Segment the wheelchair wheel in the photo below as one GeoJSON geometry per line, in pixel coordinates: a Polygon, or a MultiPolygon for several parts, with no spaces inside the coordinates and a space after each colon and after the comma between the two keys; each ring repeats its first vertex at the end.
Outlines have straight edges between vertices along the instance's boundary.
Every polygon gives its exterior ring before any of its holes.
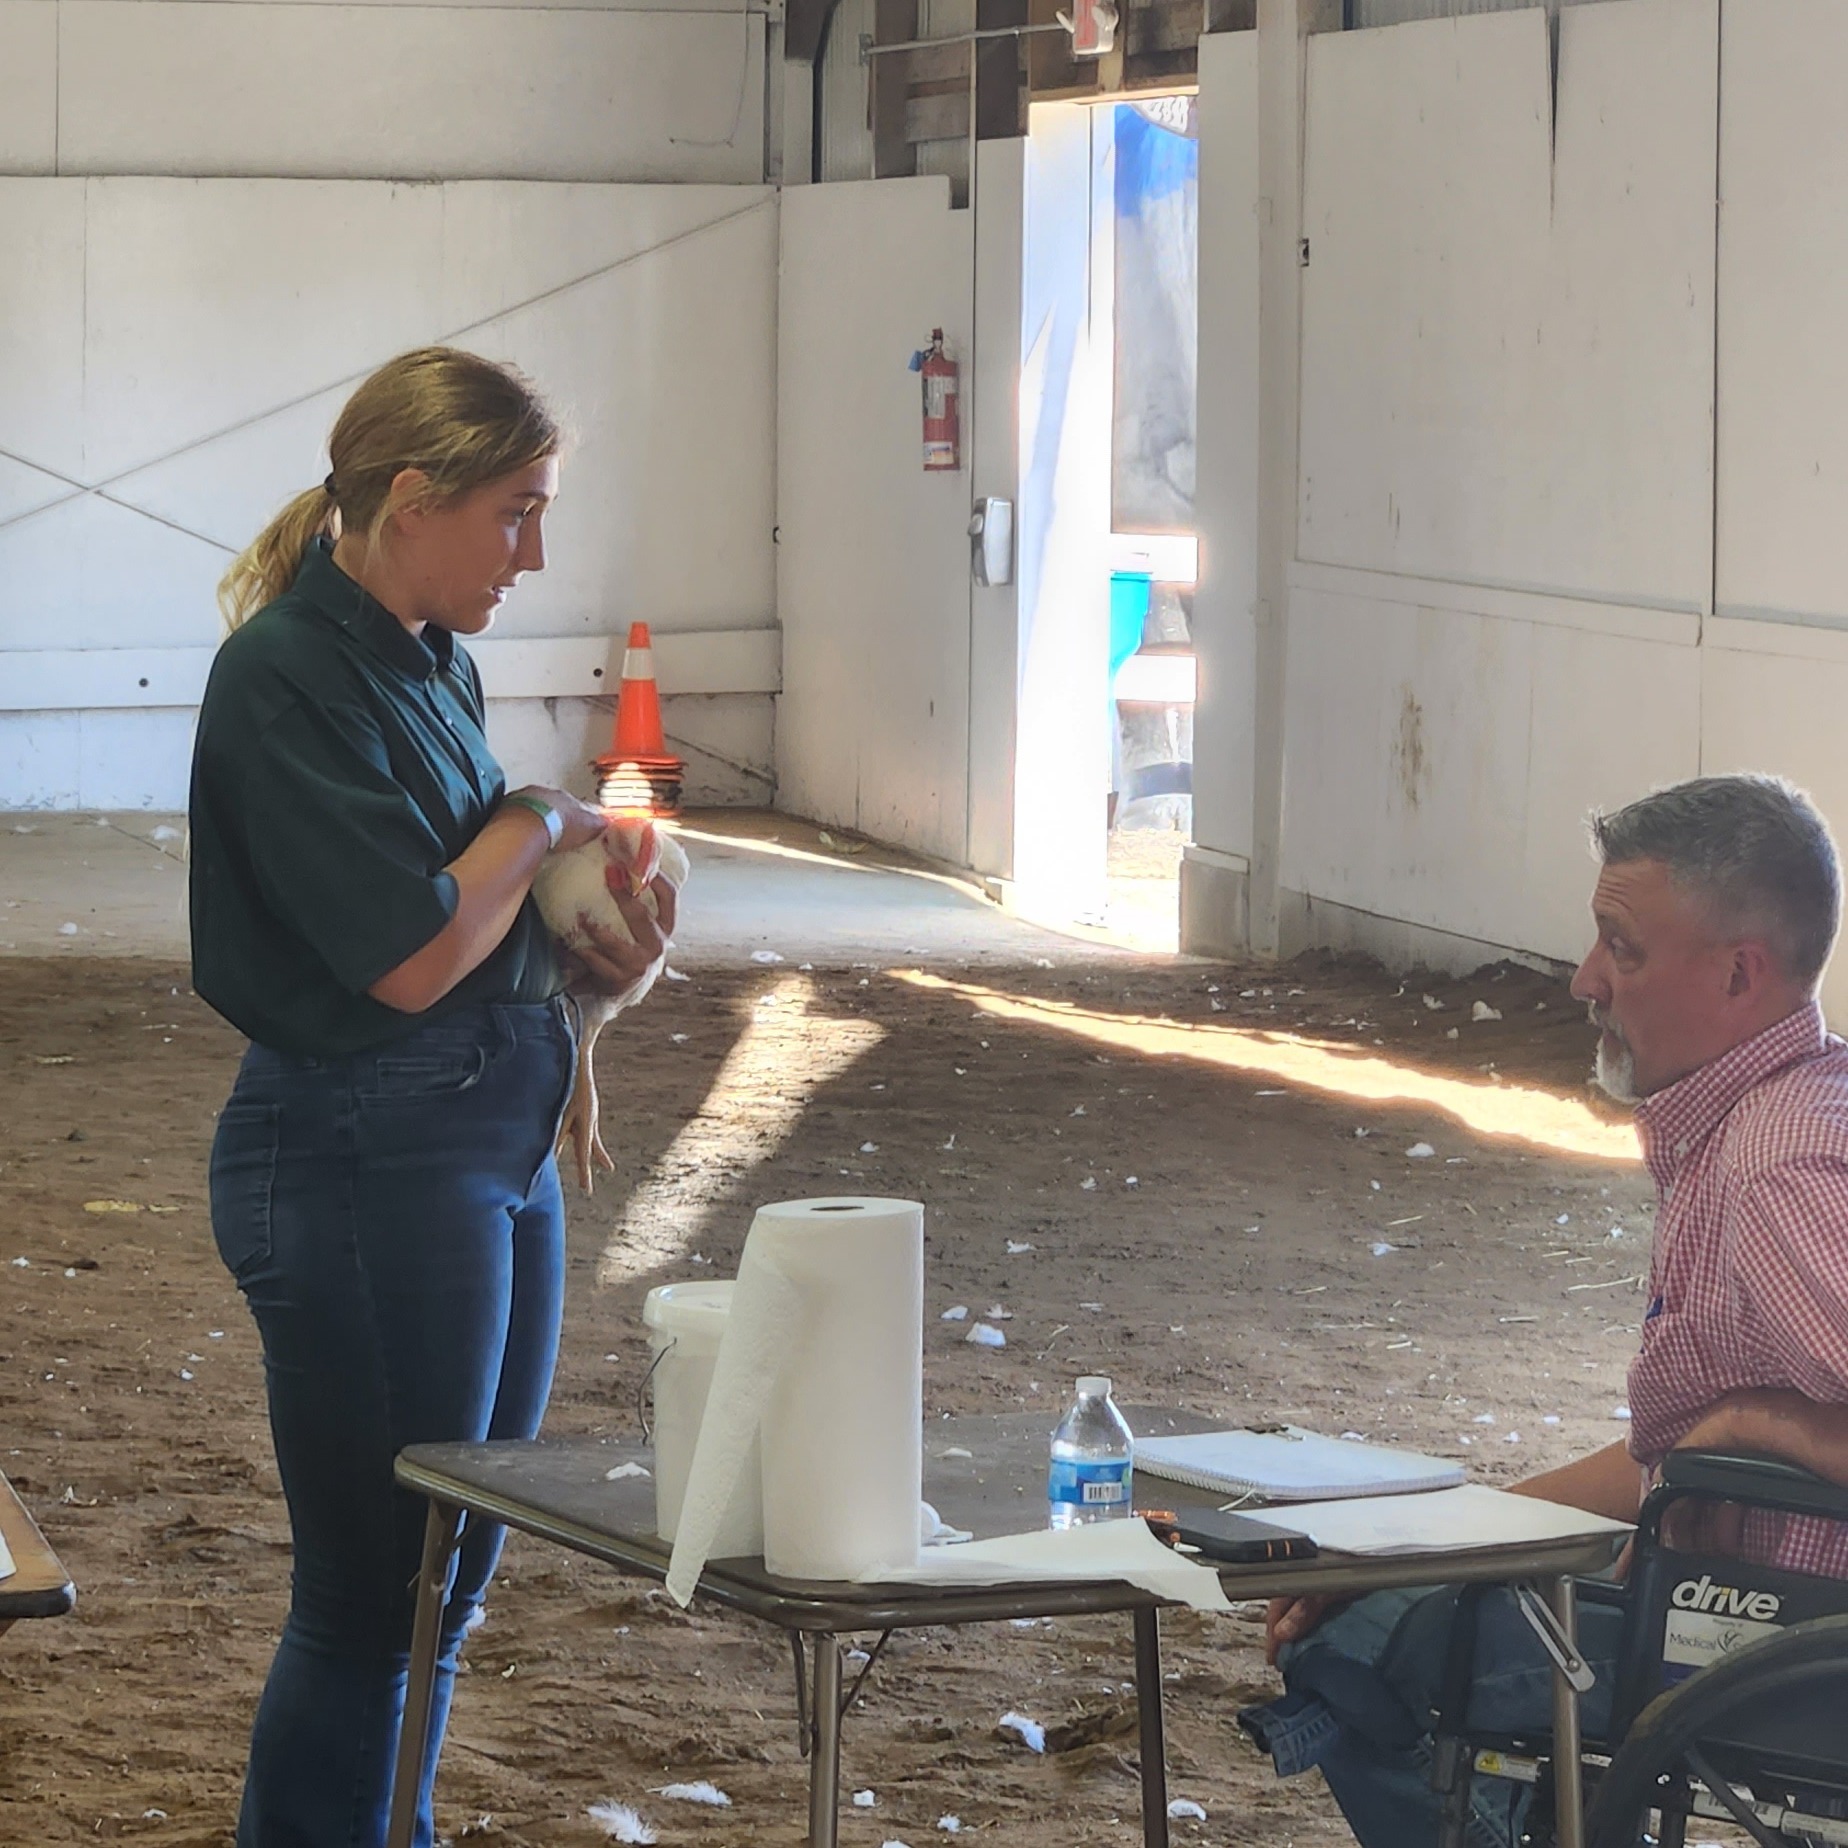
{"type": "MultiPolygon", "coordinates": [[[[1777,1636],[1739,1650],[1656,1698],[1637,1719],[1601,1779],[1587,1819],[1586,1848],[1636,1848],[1651,1810],[1676,1807],[1681,1792],[1710,1792],[1722,1805],[1733,1787],[1708,1764],[1703,1742],[1725,1734],[1730,1724],[1763,1715],[1770,1701],[1826,1701],[1837,1710],[1848,1685],[1848,1614],[1796,1623],[1777,1636]]],[[[1800,1818],[1791,1818],[1788,1835],[1777,1828],[1779,1818],[1754,1815],[1750,1823],[1734,1811],[1734,1822],[1757,1840],[1770,1845],[1802,1840],[1800,1818]]],[[[1848,1782],[1848,1748],[1835,1776],[1848,1782]]]]}

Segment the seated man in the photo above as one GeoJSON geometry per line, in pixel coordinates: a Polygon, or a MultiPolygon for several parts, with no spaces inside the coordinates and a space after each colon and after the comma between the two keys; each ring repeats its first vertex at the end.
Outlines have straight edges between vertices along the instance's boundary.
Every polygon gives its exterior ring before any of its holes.
{"type": "MultiPolygon", "coordinates": [[[[1602,867],[1591,902],[1598,937],[1571,984],[1600,1030],[1595,1081],[1613,1097],[1632,1104],[1659,1202],[1640,1351],[1629,1369],[1629,1440],[1520,1484],[1522,1493],[1632,1521],[1655,1468],[1676,1447],[1731,1448],[1779,1456],[1848,1485],[1848,1045],[1825,1031],[1816,993],[1840,921],[1840,868],[1826,825],[1802,794],[1778,779],[1740,775],[1697,779],[1653,794],[1592,823],[1602,867]]],[[[1379,1593],[1334,1614],[1323,1600],[1276,1601],[1267,1615],[1269,1654],[1283,1669],[1286,1697],[1239,1716],[1287,1776],[1317,1764],[1365,1848],[1423,1848],[1435,1840],[1438,1813],[1425,1734],[1443,1672],[1454,1593],[1379,1593]]],[[[1550,1725],[1551,1669],[1505,1592],[1482,1601],[1471,1723],[1516,1733],[1550,1725]]],[[[1848,1529],[1818,1519],[1753,1514],[1741,1529],[1702,1540],[1793,1571],[1848,1578],[1848,1529]]],[[[1591,1737],[1607,1722],[1620,1611],[1584,1607],[1580,1645],[1600,1676],[1583,1714],[1591,1737]]],[[[1519,1784],[1477,1779],[1472,1845],[1517,1842],[1531,1793],[1519,1784]]]]}

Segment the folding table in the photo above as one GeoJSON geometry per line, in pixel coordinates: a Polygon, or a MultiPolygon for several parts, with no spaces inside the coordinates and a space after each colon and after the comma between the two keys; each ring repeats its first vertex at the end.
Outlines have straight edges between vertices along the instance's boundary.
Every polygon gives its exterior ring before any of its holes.
{"type": "Polygon", "coordinates": [[[4,1475],[0,1473],[0,1535],[13,1559],[15,1572],[0,1581],[0,1636],[17,1620],[61,1616],[73,1608],[76,1592],[70,1579],[4,1475]]]}
{"type": "MultiPolygon", "coordinates": [[[[1133,1621],[1145,1848],[1168,1848],[1168,1828],[1157,1598],[1123,1582],[941,1587],[793,1581],[770,1575],[759,1558],[708,1561],[696,1595],[773,1624],[789,1634],[796,1661],[799,1727],[810,1768],[810,1848],[836,1848],[842,1718],[860,1683],[842,1699],[842,1635],[1085,1613],[1129,1612],[1133,1621]]],[[[652,1479],[638,1475],[608,1479],[624,1463],[653,1464],[645,1445],[603,1438],[413,1446],[398,1457],[396,1480],[429,1501],[408,1688],[387,1848],[409,1848],[420,1765],[427,1742],[440,1614],[463,1517],[485,1516],[638,1576],[664,1580],[672,1549],[655,1535],[652,1479]]],[[[1229,1599],[1356,1594],[1400,1585],[1539,1581],[1568,1639],[1574,1630],[1573,1577],[1608,1567],[1614,1549],[1608,1532],[1466,1551],[1374,1557],[1325,1553],[1315,1560],[1225,1567],[1220,1574],[1229,1599]]],[[[984,1538],[1035,1528],[1044,1522],[1048,1424],[1041,1414],[933,1419],[925,1427],[923,1493],[948,1523],[984,1538]]],[[[1560,1743],[1559,1848],[1580,1848],[1577,1697],[1563,1676],[1557,1676],[1554,1732],[1560,1743]]],[[[1139,1435],[1215,1429],[1214,1421],[1183,1413],[1130,1408],[1127,1415],[1139,1435]]],[[[1137,1481],[1144,1505],[1216,1506],[1222,1498],[1148,1476],[1137,1481]]]]}

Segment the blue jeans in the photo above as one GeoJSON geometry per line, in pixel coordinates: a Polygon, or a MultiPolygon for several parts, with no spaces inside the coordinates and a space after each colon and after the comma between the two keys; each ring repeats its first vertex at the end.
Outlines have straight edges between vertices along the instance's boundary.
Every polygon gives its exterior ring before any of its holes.
{"type": "MultiPolygon", "coordinates": [[[[239,1848],[376,1848],[383,1842],[406,1677],[425,1504],[393,1486],[393,1457],[411,1443],[533,1437],[549,1394],[561,1319],[564,1265],[563,1207],[553,1145],[574,1068],[574,1041],[563,1003],[464,1007],[377,1050],[322,1062],[251,1046],[220,1119],[210,1163],[213,1233],[261,1331],[273,1439],[292,1524],[291,1610],[257,1710],[236,1840],[239,1848]]],[[[431,1790],[461,1640],[488,1584],[501,1546],[501,1527],[472,1521],[465,1529],[443,1615],[432,1745],[422,1771],[416,1843],[432,1843],[431,1790]]]]}
{"type": "MultiPolygon", "coordinates": [[[[1240,1712],[1239,1721],[1271,1755],[1280,1777],[1319,1767],[1362,1848],[1431,1848],[1437,1837],[1442,1799],[1431,1788],[1430,1726],[1441,1699],[1455,1604],[1455,1589],[1377,1592],[1346,1608],[1280,1655],[1286,1692],[1281,1700],[1240,1712]]],[[[1484,1593],[1479,1604],[1467,1724],[1475,1732],[1521,1736],[1551,1731],[1553,1670],[1510,1592],[1499,1587],[1484,1593]]],[[[1579,1604],[1576,1640],[1599,1679],[1581,1702],[1581,1726],[1587,1738],[1603,1738],[1608,1728],[1623,1612],[1616,1606],[1583,1600],[1579,1604]]],[[[1471,1786],[1470,1848],[1512,1848],[1519,1842],[1533,1791],[1524,1784],[1477,1775],[1471,1786]]]]}

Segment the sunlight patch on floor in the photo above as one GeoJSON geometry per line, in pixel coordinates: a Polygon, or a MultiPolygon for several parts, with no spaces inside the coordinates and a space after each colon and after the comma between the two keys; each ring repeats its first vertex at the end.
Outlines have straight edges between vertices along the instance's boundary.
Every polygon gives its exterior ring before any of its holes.
{"type": "MultiPolygon", "coordinates": [[[[781,980],[756,998],[749,1021],[720,1068],[698,1112],[680,1130],[646,1179],[635,1189],[602,1254],[598,1270],[599,1284],[615,1284],[683,1259],[704,1234],[706,1217],[686,1212],[687,1177],[758,1166],[775,1156],[797,1125],[815,1092],[884,1039],[884,1029],[869,1022],[842,1018],[814,1009],[815,986],[805,975],[781,980]]],[[[614,1093],[606,1089],[605,1113],[612,1111],[614,1093]]]]}
{"type": "Polygon", "coordinates": [[[1583,1100],[1534,1087],[1469,1079],[1427,1070],[1344,1043],[1306,1039],[1296,1035],[1210,1023],[1194,1024],[1131,1014],[1112,1013],[1068,1003],[1013,997],[987,987],[917,971],[890,971],[897,980],[964,999],[990,1017],[1016,1025],[1071,1034],[1128,1053],[1149,1057],[1175,1056],[1357,1102],[1425,1105],[1445,1114],[1476,1134],[1518,1141],[1554,1153],[1611,1161],[1639,1161],[1641,1152],[1633,1125],[1603,1120],[1583,1100]]]}

